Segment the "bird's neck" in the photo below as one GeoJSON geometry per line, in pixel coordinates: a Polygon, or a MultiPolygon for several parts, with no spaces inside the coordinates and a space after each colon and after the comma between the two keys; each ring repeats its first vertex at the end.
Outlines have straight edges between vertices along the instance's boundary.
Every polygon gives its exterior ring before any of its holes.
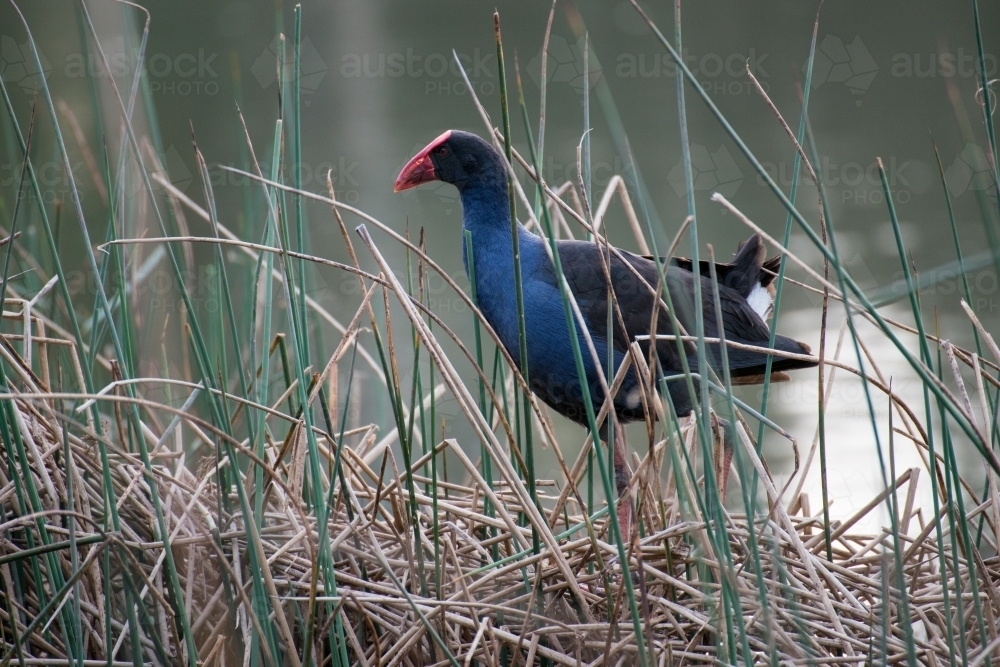
{"type": "MultiPolygon", "coordinates": [[[[463,216],[463,259],[467,274],[472,278],[469,259],[471,253],[475,271],[475,292],[480,310],[497,333],[504,346],[519,364],[514,252],[512,228],[505,182],[502,188],[467,188],[462,192],[463,216]]],[[[539,262],[547,259],[539,237],[529,232],[520,224],[516,224],[521,270],[521,281],[527,295],[527,286],[539,262]]]]}
{"type": "MultiPolygon", "coordinates": [[[[466,188],[462,193],[464,238],[463,243],[463,259],[467,274],[471,277],[469,256],[471,253],[475,269],[475,286],[479,307],[500,336],[506,348],[514,354],[517,342],[513,237],[505,182],[502,188],[466,188]]],[[[546,259],[541,239],[518,224],[516,226],[523,285],[532,276],[539,261],[546,259]]]]}
{"type": "MultiPolygon", "coordinates": [[[[477,271],[477,278],[486,274],[513,272],[513,250],[510,213],[506,179],[497,179],[490,183],[463,189],[461,195],[463,214],[463,231],[472,234],[472,253],[475,259],[477,271]]],[[[519,246],[531,246],[537,238],[517,223],[519,246]]],[[[467,273],[469,268],[467,263],[468,253],[463,241],[467,273]]]]}

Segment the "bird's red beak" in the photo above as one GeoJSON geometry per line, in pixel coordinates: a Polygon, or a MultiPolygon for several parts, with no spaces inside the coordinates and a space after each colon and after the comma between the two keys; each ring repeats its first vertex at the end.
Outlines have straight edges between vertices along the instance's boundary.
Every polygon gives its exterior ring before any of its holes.
{"type": "Polygon", "coordinates": [[[412,188],[422,183],[438,179],[430,154],[436,148],[450,137],[451,130],[448,130],[434,140],[412,158],[404,167],[397,178],[394,187],[394,192],[398,192],[412,188]]]}

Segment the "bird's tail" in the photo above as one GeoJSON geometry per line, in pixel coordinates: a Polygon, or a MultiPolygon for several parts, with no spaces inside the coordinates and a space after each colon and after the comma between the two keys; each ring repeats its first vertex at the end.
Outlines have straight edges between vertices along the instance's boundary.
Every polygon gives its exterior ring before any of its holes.
{"type": "MultiPolygon", "coordinates": [[[[776,354],[768,355],[764,353],[754,353],[750,360],[743,356],[743,364],[733,364],[731,359],[731,376],[733,385],[761,384],[764,380],[768,356],[772,358],[771,373],[771,381],[786,381],[791,378],[784,372],[794,370],[808,368],[816,366],[816,362],[810,359],[790,358],[776,354]]],[[[786,336],[776,335],[774,349],[782,352],[786,352],[798,355],[811,355],[811,350],[809,346],[786,336]]],[[[716,359],[713,365],[721,369],[721,359],[716,359]]],[[[717,355],[721,352],[717,350],[713,350],[717,355]]]]}
{"type": "Polygon", "coordinates": [[[748,298],[756,287],[762,285],[762,268],[764,264],[766,253],[766,249],[759,234],[755,233],[749,238],[740,244],[734,256],[729,273],[732,282],[729,286],[741,294],[744,298],[748,298]]]}
{"type": "MultiPolygon", "coordinates": [[[[812,352],[809,345],[779,334],[775,336],[775,347],[774,349],[795,354],[812,356],[812,352]]],[[[814,367],[818,364],[811,360],[789,358],[772,355],[773,359],[772,365],[772,369],[779,371],[814,367]]]]}
{"type": "MultiPolygon", "coordinates": [[[[777,373],[784,374],[784,371],[793,371],[802,368],[812,368],[817,363],[810,359],[795,359],[778,355],[771,354],[771,374],[777,373]]],[[[812,349],[807,345],[787,336],[777,335],[774,339],[774,349],[793,354],[807,355],[812,356],[812,349]]],[[[753,375],[759,375],[763,381],[764,372],[767,367],[767,355],[760,354],[761,361],[760,366],[743,369],[734,375],[746,377],[753,375]]]]}

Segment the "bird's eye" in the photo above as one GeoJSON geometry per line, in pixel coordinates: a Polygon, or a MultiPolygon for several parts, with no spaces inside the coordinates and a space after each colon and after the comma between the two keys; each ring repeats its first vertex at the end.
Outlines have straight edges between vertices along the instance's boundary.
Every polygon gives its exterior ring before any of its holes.
{"type": "Polygon", "coordinates": [[[441,157],[446,157],[448,153],[448,149],[445,147],[441,147],[437,149],[437,154],[441,157]]]}

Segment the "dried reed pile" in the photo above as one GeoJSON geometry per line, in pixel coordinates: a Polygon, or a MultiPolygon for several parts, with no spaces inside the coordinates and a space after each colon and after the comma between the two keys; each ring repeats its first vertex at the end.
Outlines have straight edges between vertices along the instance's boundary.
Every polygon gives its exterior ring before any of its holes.
{"type": "MultiPolygon", "coordinates": [[[[315,513],[302,499],[301,436],[269,447],[263,468],[266,488],[253,519],[259,552],[254,555],[235,490],[218,488],[218,468],[230,465],[226,457],[188,461],[189,436],[215,448],[226,436],[183,408],[125,397],[120,383],[96,398],[107,439],[86,424],[88,405],[67,412],[68,396],[51,391],[63,380],[44,362],[40,376],[31,371],[30,358],[45,359],[55,345],[78,351],[23,299],[8,299],[6,318],[31,323],[21,335],[4,335],[0,355],[19,376],[7,379],[15,390],[3,400],[19,432],[6,434],[0,470],[0,561],[4,606],[0,611],[7,656],[28,664],[70,664],[62,637],[52,624],[74,623],[90,664],[133,664],[127,640],[136,632],[145,664],[180,662],[185,651],[174,610],[184,607],[203,664],[240,664],[255,623],[274,626],[283,655],[270,655],[267,642],[257,644],[267,664],[297,664],[306,640],[314,643],[316,657],[328,653],[332,617],[340,618],[350,662],[363,665],[447,664],[447,652],[462,664],[500,664],[518,655],[527,664],[636,664],[638,648],[623,595],[621,562],[607,536],[606,510],[585,515],[576,497],[551,481],[538,484],[545,518],[522,504],[525,494],[505,483],[484,486],[477,467],[450,438],[435,447],[463,464],[449,482],[412,475],[417,525],[412,524],[406,478],[390,447],[376,443],[377,423],[345,432],[327,529],[336,567],[336,590],[325,588],[317,571],[319,539],[315,513]],[[172,600],[150,487],[155,485],[184,599],[172,600]],[[251,561],[258,562],[273,613],[262,618],[252,604],[251,561]],[[145,467],[124,415],[129,405],[139,404],[150,467],[145,467]],[[112,529],[103,485],[111,484],[121,529],[112,529]],[[128,625],[126,588],[136,605],[138,629],[128,625]],[[110,480],[102,475],[102,456],[107,456],[110,480]],[[533,530],[543,537],[533,553],[533,530]]],[[[658,664],[732,664],[739,658],[718,653],[739,624],[754,661],[811,664],[906,663],[909,645],[921,664],[946,664],[960,625],[971,665],[996,656],[1000,610],[1000,559],[982,557],[974,545],[947,533],[941,554],[925,510],[914,506],[919,470],[904,471],[893,486],[850,520],[832,524],[832,560],[826,560],[821,516],[799,516],[806,503],[797,499],[788,515],[760,463],[747,448],[773,509],[749,526],[744,516],[724,514],[706,521],[697,501],[704,492],[683,481],[663,483],[658,473],[668,448],[697,463],[700,451],[689,427],[659,443],[638,463],[635,488],[644,536],[630,545],[629,575],[638,586],[644,641],[658,664]],[[892,549],[893,530],[871,535],[854,533],[853,523],[880,509],[889,492],[899,497],[899,552],[892,549]],[[958,564],[944,576],[952,583],[952,615],[946,614],[940,563],[958,564]],[[981,607],[986,637],[973,612],[974,601],[981,607]]],[[[995,552],[998,502],[993,493],[964,518],[970,526],[985,517],[987,540],[995,552]]],[[[335,469],[338,439],[317,428],[324,472],[335,469]]],[[[297,423],[295,417],[275,408],[267,415],[274,428],[297,423]]],[[[241,483],[252,492],[254,475],[241,472],[241,483]]],[[[411,462],[414,471],[423,470],[431,454],[411,462]]]]}

